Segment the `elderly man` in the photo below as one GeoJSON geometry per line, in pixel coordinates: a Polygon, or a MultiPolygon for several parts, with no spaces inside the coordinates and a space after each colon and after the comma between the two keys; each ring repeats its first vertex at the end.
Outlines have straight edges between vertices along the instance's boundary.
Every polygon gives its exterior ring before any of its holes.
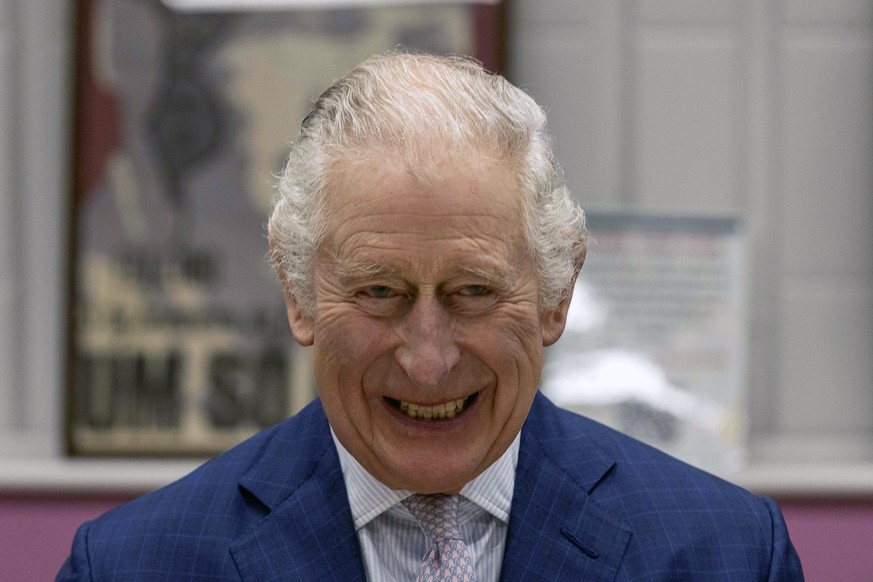
{"type": "Polygon", "coordinates": [[[283,286],[291,330],[298,343],[312,347],[319,399],[298,414],[211,461],[182,480],[82,526],[59,579],[130,580],[624,580],[802,580],[800,565],[776,505],[692,468],[594,422],[560,410],[537,393],[544,348],[560,338],[586,246],[583,213],[570,198],[552,155],[543,112],[528,95],[467,59],[395,54],[370,58],[332,86],[317,101],[292,152],[269,225],[271,257],[283,286]]]}

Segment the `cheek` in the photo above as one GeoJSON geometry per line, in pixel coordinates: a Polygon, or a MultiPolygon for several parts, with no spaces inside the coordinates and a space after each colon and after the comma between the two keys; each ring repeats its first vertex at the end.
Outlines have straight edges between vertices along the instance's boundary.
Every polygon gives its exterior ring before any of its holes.
{"type": "Polygon", "coordinates": [[[523,373],[531,366],[524,363],[537,364],[541,362],[543,346],[540,324],[537,319],[526,312],[516,314],[512,313],[502,316],[498,322],[493,321],[470,333],[471,341],[484,346],[483,340],[487,341],[488,349],[492,357],[504,362],[517,362],[520,368],[518,373],[523,373]]]}
{"type": "Polygon", "coordinates": [[[385,336],[385,331],[369,322],[363,321],[352,313],[346,313],[320,319],[317,326],[313,351],[313,368],[317,390],[334,430],[349,442],[362,441],[371,445],[373,437],[371,406],[364,388],[364,378],[367,372],[385,351],[379,338],[385,336]]]}
{"type": "Polygon", "coordinates": [[[321,317],[317,324],[314,345],[314,365],[316,380],[333,384],[360,384],[360,377],[373,361],[390,349],[391,328],[383,323],[348,312],[338,311],[321,317]]]}
{"type": "Polygon", "coordinates": [[[485,364],[495,372],[498,378],[497,400],[507,406],[518,400],[528,400],[537,389],[543,360],[543,349],[538,320],[525,314],[516,317],[508,316],[502,319],[499,325],[484,326],[480,329],[471,329],[469,335],[471,348],[485,364]]]}

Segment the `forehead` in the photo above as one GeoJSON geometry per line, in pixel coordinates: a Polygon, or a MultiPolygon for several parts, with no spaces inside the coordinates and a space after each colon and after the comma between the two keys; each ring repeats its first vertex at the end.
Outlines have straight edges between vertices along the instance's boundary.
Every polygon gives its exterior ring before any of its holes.
{"type": "Polygon", "coordinates": [[[391,249],[398,253],[443,249],[447,246],[472,255],[498,254],[507,256],[523,242],[522,204],[516,163],[493,160],[481,155],[449,155],[436,152],[420,166],[414,168],[397,157],[372,154],[334,163],[326,184],[327,225],[325,246],[335,253],[347,254],[356,249],[371,248],[391,249]]]}

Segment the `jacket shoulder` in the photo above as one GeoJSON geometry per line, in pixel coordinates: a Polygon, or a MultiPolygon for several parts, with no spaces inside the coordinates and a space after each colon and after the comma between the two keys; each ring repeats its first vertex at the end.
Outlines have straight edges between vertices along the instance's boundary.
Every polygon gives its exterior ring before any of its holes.
{"type": "Polygon", "coordinates": [[[116,508],[79,528],[73,543],[73,553],[65,566],[68,571],[75,565],[79,569],[87,565],[94,579],[135,579],[139,576],[184,575],[187,568],[197,568],[196,574],[210,573],[220,580],[225,572],[235,572],[228,550],[231,541],[246,533],[270,511],[274,497],[294,484],[307,478],[331,441],[329,431],[319,404],[313,403],[299,414],[257,434],[242,443],[210,460],[177,481],[116,508]],[[248,481],[257,494],[252,493],[244,484],[248,481]]]}
{"type": "Polygon", "coordinates": [[[572,412],[560,409],[543,397],[534,404],[531,435],[541,454],[559,466],[587,492],[590,500],[602,508],[632,534],[622,566],[625,572],[644,572],[655,580],[689,577],[693,579],[776,580],[803,580],[799,561],[791,544],[781,512],[772,500],[758,496],[721,478],[701,470],[620,432],[572,412]],[[593,477],[589,474],[592,466],[609,467],[593,477]]]}

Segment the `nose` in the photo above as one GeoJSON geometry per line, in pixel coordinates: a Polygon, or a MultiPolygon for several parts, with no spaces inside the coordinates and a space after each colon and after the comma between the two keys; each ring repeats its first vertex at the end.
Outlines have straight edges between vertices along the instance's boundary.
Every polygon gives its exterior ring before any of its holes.
{"type": "Polygon", "coordinates": [[[448,376],[459,360],[460,352],[453,340],[452,318],[436,297],[418,297],[399,325],[401,329],[402,342],[395,352],[395,358],[400,366],[414,383],[423,387],[435,387],[440,385],[448,376]]]}

